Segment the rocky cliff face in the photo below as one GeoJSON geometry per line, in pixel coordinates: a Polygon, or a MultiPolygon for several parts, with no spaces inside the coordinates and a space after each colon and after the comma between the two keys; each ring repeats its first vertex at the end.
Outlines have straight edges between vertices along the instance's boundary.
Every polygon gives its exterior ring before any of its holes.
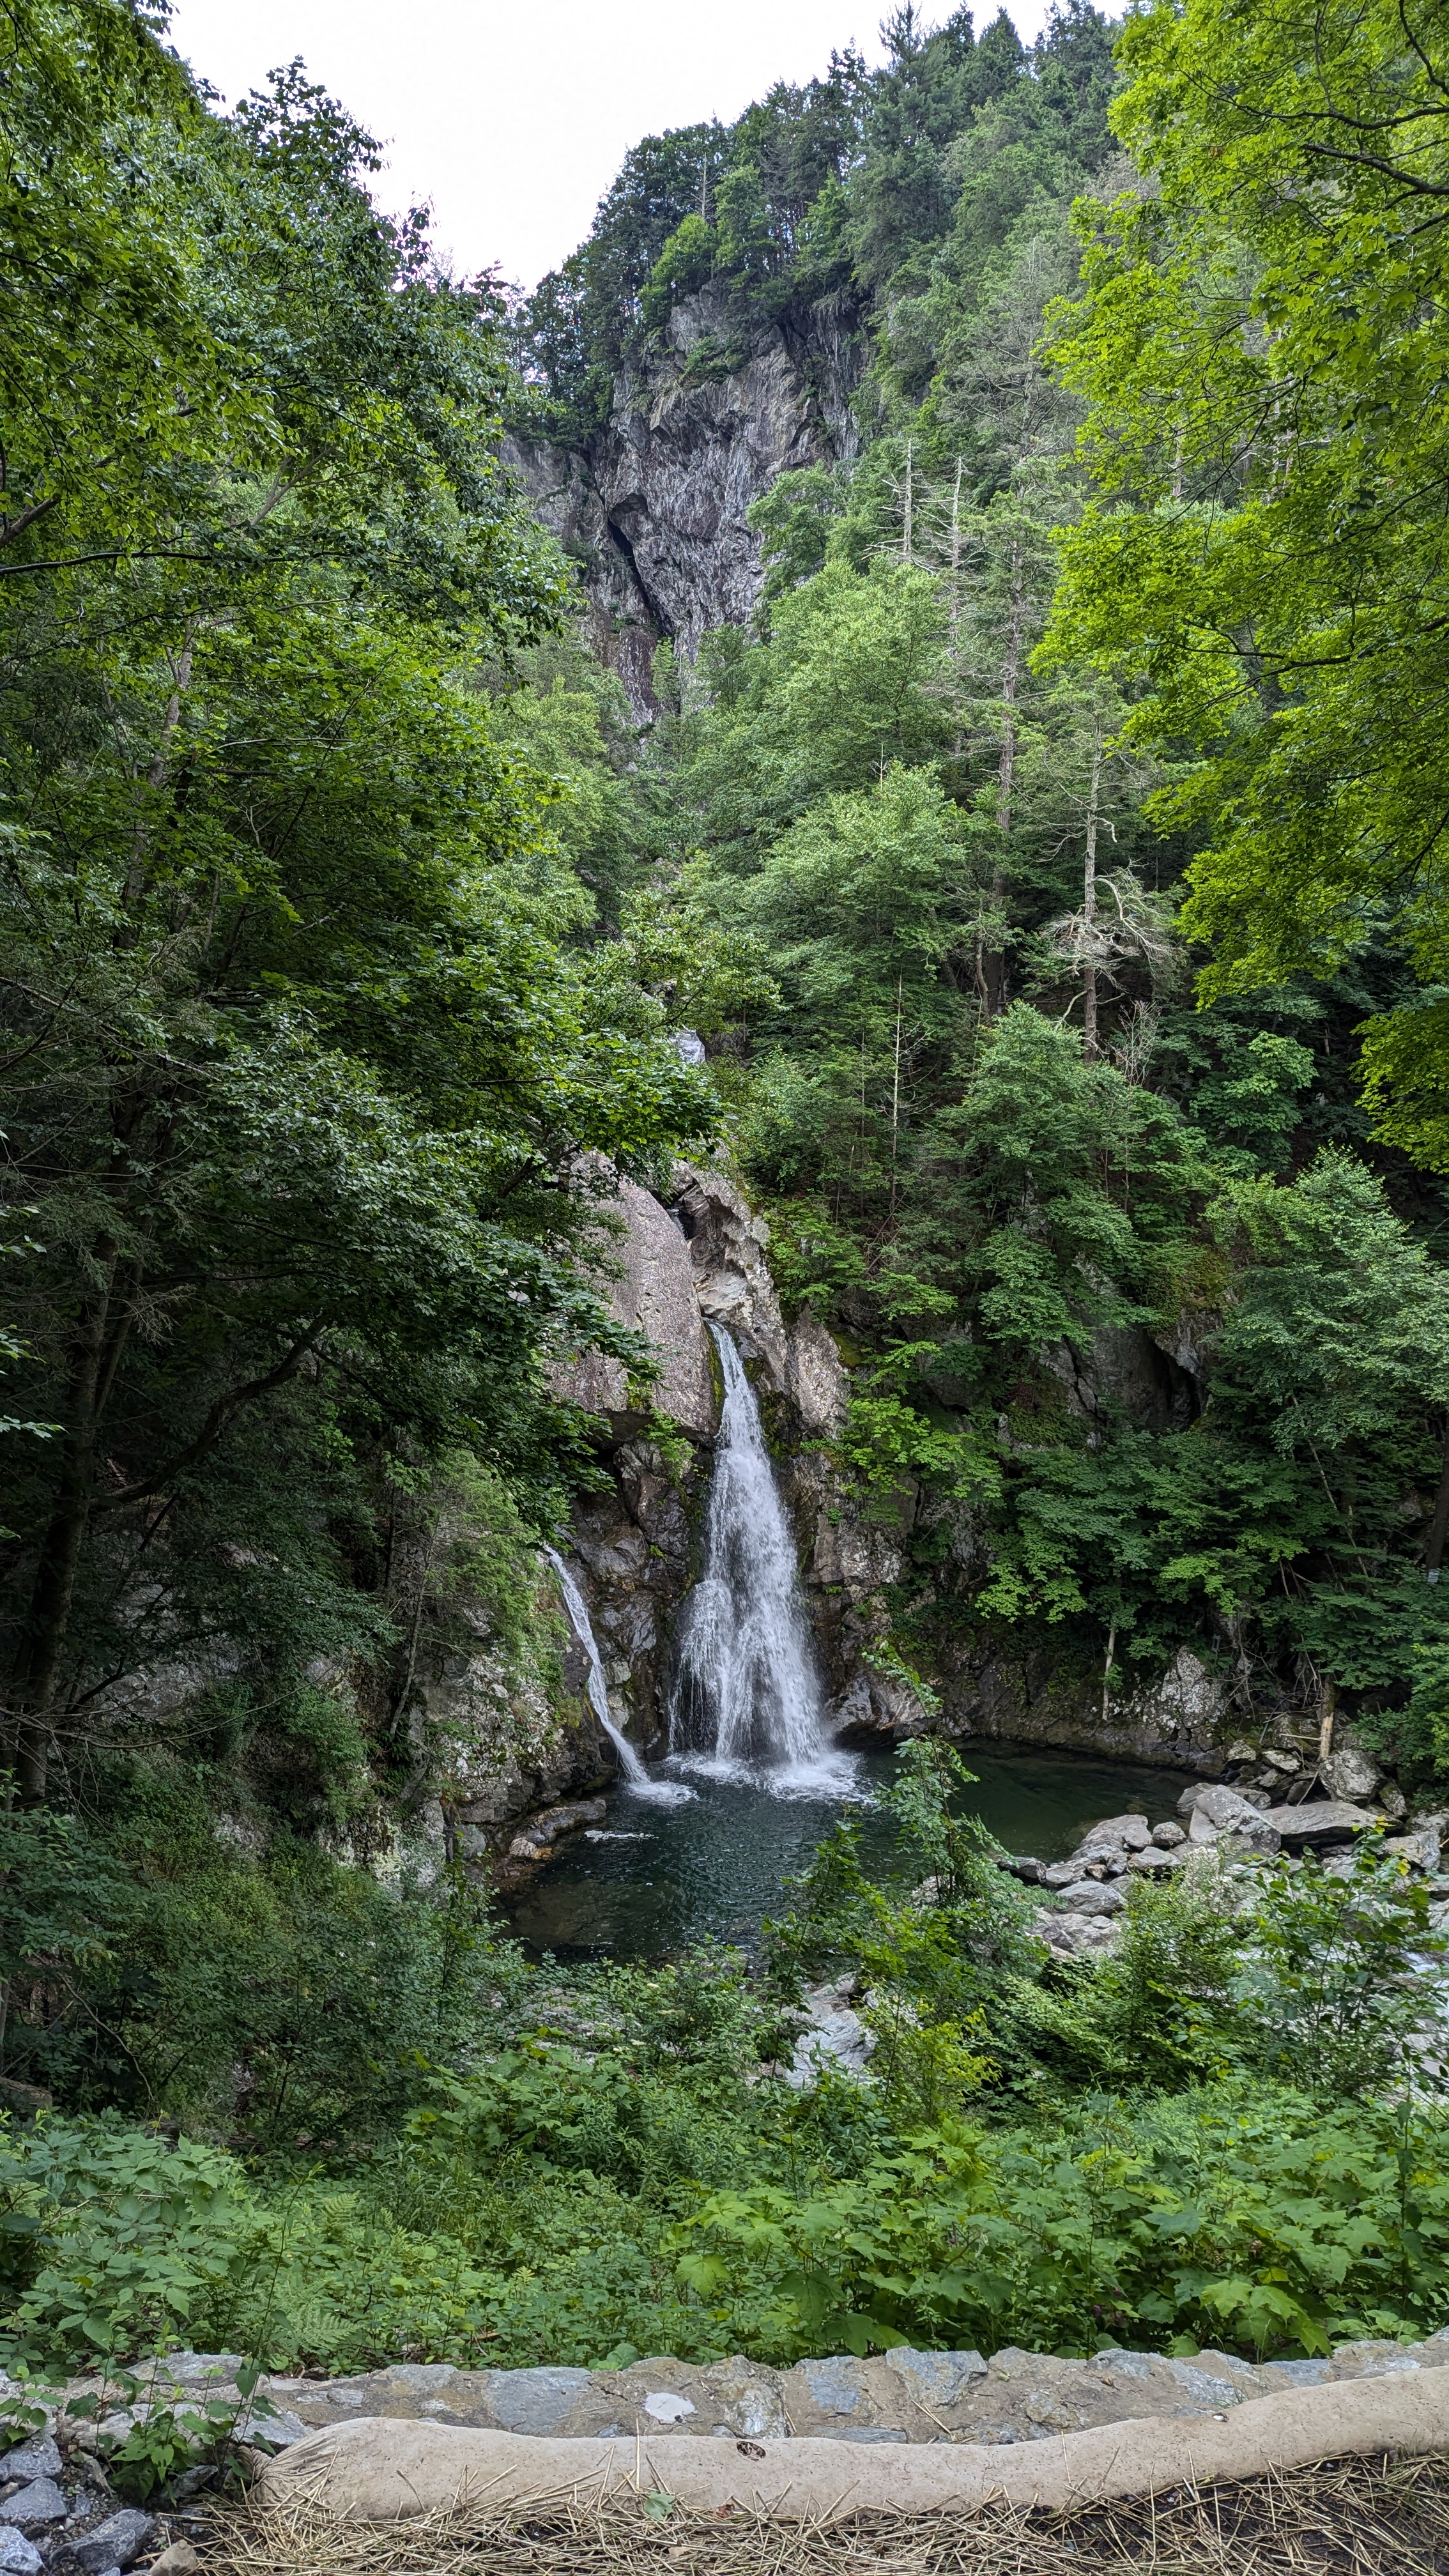
{"type": "Polygon", "coordinates": [[[802,1578],[826,1683],[846,1723],[896,1735],[916,1723],[920,1714],[908,1689],[873,1671],[864,1657],[886,1626],[879,1588],[902,1572],[899,1517],[879,1526],[863,1522],[820,1446],[844,1419],[848,1382],[831,1335],[806,1313],[787,1329],[768,1268],[768,1231],[726,1175],[682,1162],[673,1171],[667,1203],[625,1182],[613,1207],[620,1240],[609,1296],[618,1319],[649,1334],[662,1358],[656,1397],[690,1441],[686,1458],[667,1462],[630,1405],[619,1365],[589,1355],[560,1388],[597,1412],[610,1478],[607,1488],[581,1498],[573,1518],[574,1551],[603,1660],[613,1718],[643,1750],[662,1750],[666,1734],[673,1616],[697,1571],[696,1540],[719,1414],[718,1365],[707,1328],[716,1323],[730,1332],[756,1384],[799,1544],[802,1578]]]}
{"type": "Polygon", "coordinates": [[[516,432],[505,441],[504,459],[524,487],[539,517],[578,564],[590,605],[590,641],[602,660],[617,670],[637,711],[652,712],[651,662],[658,641],[673,638],[691,660],[705,629],[749,619],[761,585],[759,547],[745,520],[747,510],[785,470],[849,456],[857,443],[849,406],[863,363],[846,314],[817,305],[802,326],[785,321],[756,330],[748,348],[731,344],[725,298],[708,287],[675,307],[667,339],[646,370],[617,381],[611,418],[574,451],[516,432]]]}

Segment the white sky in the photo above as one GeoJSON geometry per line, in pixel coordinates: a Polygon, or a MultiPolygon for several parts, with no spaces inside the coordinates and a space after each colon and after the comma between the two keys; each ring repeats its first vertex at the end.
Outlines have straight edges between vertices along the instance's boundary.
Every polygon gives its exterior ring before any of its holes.
{"type": "MultiPolygon", "coordinates": [[[[872,62],[882,56],[875,27],[886,0],[530,0],[231,0],[175,0],[170,40],[230,104],[277,66],[301,55],[310,72],[388,147],[375,194],[390,211],[412,200],[433,203],[437,244],[464,274],[495,265],[504,280],[528,288],[577,245],[628,147],[646,133],[716,117],[727,123],[776,79],[800,81],[825,70],[831,48],[855,40],[872,62]]],[[[1047,0],[1013,0],[1009,11],[1027,43],[1040,31],[1047,0]]],[[[981,0],[977,31],[995,15],[997,0],[981,0]]],[[[951,0],[941,0],[928,22],[947,16],[951,0]]]]}

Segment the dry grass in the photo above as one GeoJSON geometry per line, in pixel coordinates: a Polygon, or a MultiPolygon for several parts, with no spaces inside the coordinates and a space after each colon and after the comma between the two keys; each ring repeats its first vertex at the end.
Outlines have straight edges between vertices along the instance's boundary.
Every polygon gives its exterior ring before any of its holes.
{"type": "Polygon", "coordinates": [[[1449,2458],[1426,2460],[1350,2460],[1302,2472],[1093,2508],[1065,2517],[999,2512],[927,2520],[871,2514],[825,2528],[762,2520],[740,2512],[705,2518],[616,2500],[597,2511],[570,2498],[500,2518],[439,2515],[395,2525],[344,2525],[311,2511],[265,2516],[244,2506],[218,2516],[201,2547],[206,2576],[1107,2576],[1107,2571],[1152,2571],[1152,2576],[1414,2576],[1449,2576],[1449,2458]]]}

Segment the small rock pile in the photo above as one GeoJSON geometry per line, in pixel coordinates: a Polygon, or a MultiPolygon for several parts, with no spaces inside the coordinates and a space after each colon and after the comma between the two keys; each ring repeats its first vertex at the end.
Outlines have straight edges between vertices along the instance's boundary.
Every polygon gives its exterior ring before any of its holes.
{"type": "Polygon", "coordinates": [[[152,2576],[176,2576],[199,2563],[186,2538],[185,2523],[122,2504],[114,2492],[96,2453],[77,2445],[64,2449],[50,2432],[13,2445],[0,2459],[0,2576],[91,2576],[125,2576],[125,2570],[152,2570],[152,2576]]]}
{"type": "Polygon", "coordinates": [[[1432,1892],[1449,1913],[1449,1875],[1441,1875],[1442,1842],[1449,1814],[1423,1815],[1412,1830],[1389,1834],[1385,1828],[1400,1820],[1350,1799],[1310,1794],[1319,1784],[1309,1781],[1309,1796],[1278,1801],[1263,1789],[1193,1782],[1179,1798],[1177,1817],[1150,1825],[1146,1814],[1128,1812],[1090,1825],[1070,1860],[1047,1864],[1028,1856],[1012,1856],[1001,1864],[1024,1882],[1048,1893],[1052,1901],[1041,1908],[1031,1928],[1059,1956],[1077,1956],[1111,1946],[1133,1877],[1165,1877],[1190,1866],[1201,1853],[1213,1849],[1226,1859],[1287,1857],[1291,1865],[1309,1850],[1325,1856],[1328,1869],[1348,1865],[1352,1845],[1366,1832],[1384,1836],[1378,1848],[1428,1879],[1432,1892]]]}

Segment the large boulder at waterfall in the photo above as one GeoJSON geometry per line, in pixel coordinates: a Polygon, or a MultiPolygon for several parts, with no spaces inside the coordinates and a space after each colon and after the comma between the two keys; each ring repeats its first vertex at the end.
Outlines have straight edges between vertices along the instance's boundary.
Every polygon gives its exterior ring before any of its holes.
{"type": "Polygon", "coordinates": [[[1379,1766],[1364,1749],[1350,1740],[1336,1745],[1322,1767],[1335,1798],[1340,1801],[1357,1802],[1372,1797],[1383,1776],[1379,1766]]]}
{"type": "MultiPolygon", "coordinates": [[[[654,1390],[654,1403],[694,1439],[711,1439],[717,1420],[712,1354],[700,1308],[689,1244],[678,1222],[653,1195],[626,1178],[604,1212],[615,1219],[617,1231],[609,1260],[617,1275],[600,1281],[615,1319],[645,1334],[663,1362],[654,1390]]],[[[619,1360],[591,1350],[554,1375],[555,1391],[606,1420],[613,1446],[632,1440],[646,1427],[646,1413],[631,1403],[625,1366],[619,1360]]]]}
{"type": "Polygon", "coordinates": [[[673,1168],[674,1208],[688,1240],[697,1296],[704,1315],[728,1329],[747,1362],[759,1362],[764,1384],[791,1407],[801,1430],[809,1436],[829,1435],[843,1424],[849,1401],[848,1379],[832,1334],[806,1308],[787,1333],[768,1263],[769,1228],[727,1178],[712,1168],[680,1163],[673,1168]]]}
{"type": "Polygon", "coordinates": [[[1057,1901],[1068,1912],[1086,1916],[1108,1916],[1122,1911],[1127,1901],[1124,1891],[1117,1886],[1090,1879],[1083,1879],[1069,1884],[1060,1890],[1057,1901]]]}

